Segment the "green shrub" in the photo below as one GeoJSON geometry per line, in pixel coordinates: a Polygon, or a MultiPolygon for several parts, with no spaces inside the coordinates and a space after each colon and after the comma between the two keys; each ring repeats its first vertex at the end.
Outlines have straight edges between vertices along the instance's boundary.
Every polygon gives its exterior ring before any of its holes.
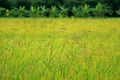
{"type": "Polygon", "coordinates": [[[25,6],[22,7],[21,5],[18,10],[19,14],[18,12],[20,18],[21,17],[29,17],[29,11],[25,9],[25,6]]]}
{"type": "Polygon", "coordinates": [[[0,17],[4,17],[5,15],[5,10],[7,9],[0,7],[0,17]]]}
{"type": "Polygon", "coordinates": [[[118,15],[119,17],[120,15],[120,10],[119,8],[116,12],[118,15]]]}
{"type": "Polygon", "coordinates": [[[57,17],[59,12],[58,13],[58,8],[56,6],[52,6],[49,11],[49,17],[57,17]]]}
{"type": "Polygon", "coordinates": [[[26,10],[25,11],[25,6],[22,7],[21,5],[18,10],[19,14],[18,12],[19,17],[24,17],[25,12],[26,10]]]}
{"type": "Polygon", "coordinates": [[[14,8],[10,10],[10,16],[13,17],[18,17],[19,16],[19,12],[17,8],[14,8]]]}
{"type": "Polygon", "coordinates": [[[31,6],[30,11],[30,17],[39,17],[40,15],[40,7],[36,7],[38,8],[31,6]]]}
{"type": "Polygon", "coordinates": [[[26,10],[25,7],[20,6],[19,8],[15,8],[11,10],[10,11],[10,16],[13,17],[29,17],[29,11],[26,10]]]}
{"type": "Polygon", "coordinates": [[[80,7],[73,6],[71,11],[73,16],[76,17],[80,17],[80,11],[81,13],[80,8],[80,7]]]}
{"type": "Polygon", "coordinates": [[[10,10],[6,9],[6,11],[5,16],[8,17],[10,16],[10,10]]]}
{"type": "Polygon", "coordinates": [[[81,7],[81,11],[80,16],[83,17],[90,17],[90,13],[91,9],[89,5],[87,4],[86,4],[81,7]]]}
{"type": "Polygon", "coordinates": [[[104,4],[98,3],[94,9],[92,11],[94,16],[99,17],[105,17],[106,14],[108,14],[112,15],[112,11],[110,7],[104,4]]]}
{"type": "Polygon", "coordinates": [[[40,6],[40,17],[47,17],[48,16],[47,13],[48,15],[48,10],[50,9],[46,8],[45,4],[44,6],[40,6]]]}
{"type": "Polygon", "coordinates": [[[68,17],[68,14],[69,8],[67,8],[64,6],[59,6],[60,10],[58,15],[60,16],[58,17],[68,17]]]}

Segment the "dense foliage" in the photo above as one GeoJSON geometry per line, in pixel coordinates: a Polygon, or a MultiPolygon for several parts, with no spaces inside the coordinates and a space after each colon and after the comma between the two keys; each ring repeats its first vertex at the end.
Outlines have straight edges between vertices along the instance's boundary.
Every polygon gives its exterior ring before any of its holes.
{"type": "Polygon", "coordinates": [[[0,17],[116,17],[120,16],[120,0],[0,0],[0,17]]]}

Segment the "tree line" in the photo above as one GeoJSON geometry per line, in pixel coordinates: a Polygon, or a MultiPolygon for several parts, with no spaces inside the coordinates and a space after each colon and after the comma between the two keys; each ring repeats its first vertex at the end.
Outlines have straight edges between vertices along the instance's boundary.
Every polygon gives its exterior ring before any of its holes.
{"type": "Polygon", "coordinates": [[[120,17],[120,0],[0,0],[0,17],[120,17]]]}

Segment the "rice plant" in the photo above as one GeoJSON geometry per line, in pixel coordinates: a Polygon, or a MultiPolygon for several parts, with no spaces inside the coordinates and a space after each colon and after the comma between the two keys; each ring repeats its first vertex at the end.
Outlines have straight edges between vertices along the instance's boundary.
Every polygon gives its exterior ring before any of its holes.
{"type": "Polygon", "coordinates": [[[50,18],[36,18],[38,19],[31,18],[25,19],[27,18],[7,18],[1,18],[0,21],[0,80],[120,80],[119,73],[120,75],[120,23],[120,19],[118,18],[102,19],[83,19],[65,18],[61,19],[55,18],[56,19],[50,18]]]}

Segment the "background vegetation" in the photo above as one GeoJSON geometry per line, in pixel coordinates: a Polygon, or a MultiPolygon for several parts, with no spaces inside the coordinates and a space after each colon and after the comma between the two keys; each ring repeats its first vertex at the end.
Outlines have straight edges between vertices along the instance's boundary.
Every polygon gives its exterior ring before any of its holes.
{"type": "Polygon", "coordinates": [[[119,17],[120,15],[120,0],[0,0],[0,17],[119,17]]]}

